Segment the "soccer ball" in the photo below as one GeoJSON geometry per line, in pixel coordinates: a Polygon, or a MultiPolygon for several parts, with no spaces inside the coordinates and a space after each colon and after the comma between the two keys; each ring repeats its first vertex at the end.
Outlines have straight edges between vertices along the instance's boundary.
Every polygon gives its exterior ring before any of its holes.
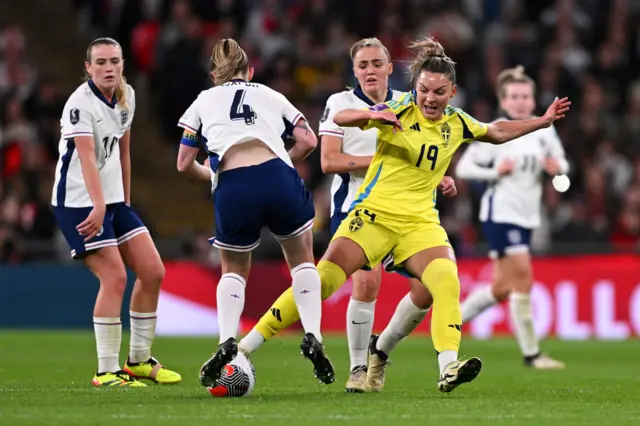
{"type": "Polygon", "coordinates": [[[252,392],[254,388],[256,380],[256,371],[253,365],[245,355],[239,352],[234,360],[225,366],[221,376],[216,385],[207,388],[213,397],[236,397],[249,396],[252,392]]]}

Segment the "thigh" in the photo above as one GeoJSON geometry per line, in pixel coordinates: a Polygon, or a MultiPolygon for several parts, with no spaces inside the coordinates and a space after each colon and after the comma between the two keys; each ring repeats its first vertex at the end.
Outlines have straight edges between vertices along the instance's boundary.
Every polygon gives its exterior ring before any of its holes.
{"type": "MultiPolygon", "coordinates": [[[[408,259],[417,254],[422,252],[435,253],[441,253],[444,255],[439,257],[445,257],[455,259],[452,248],[445,230],[441,225],[434,223],[424,223],[420,224],[410,224],[402,228],[402,232],[397,245],[392,252],[396,267],[401,267],[408,259]]],[[[420,278],[423,268],[417,276],[411,271],[409,271],[413,277],[420,278]]]]}
{"type": "Polygon", "coordinates": [[[125,243],[137,236],[141,234],[148,233],[148,229],[133,209],[125,203],[116,203],[118,204],[109,205],[107,209],[107,215],[111,217],[115,234],[117,239],[118,245],[125,243]]]}
{"type": "Polygon", "coordinates": [[[507,255],[497,260],[497,263],[500,270],[500,275],[502,279],[503,285],[507,291],[515,291],[523,293],[529,293],[531,289],[533,279],[532,274],[531,258],[529,252],[521,252],[507,255]]]}
{"type": "Polygon", "coordinates": [[[117,245],[117,240],[112,222],[113,218],[108,211],[106,212],[102,228],[95,237],[88,241],[84,241],[85,237],[79,234],[76,227],[85,220],[91,211],[93,207],[81,208],[60,207],[56,206],[54,209],[54,214],[59,227],[70,247],[71,251],[71,256],[75,259],[81,259],[88,254],[104,248],[117,245]]]}
{"type": "Polygon", "coordinates": [[[124,263],[117,246],[112,245],[91,253],[89,253],[82,259],[85,264],[91,271],[101,282],[114,281],[124,281],[126,285],[126,271],[124,263]]]}
{"type": "Polygon", "coordinates": [[[447,246],[435,246],[437,247],[432,247],[413,254],[404,263],[404,268],[415,278],[420,279],[428,265],[435,259],[448,259],[456,263],[455,255],[452,248],[447,246]]]}
{"type": "Polygon", "coordinates": [[[341,239],[347,239],[354,243],[364,252],[366,260],[365,264],[358,267],[366,266],[372,268],[380,264],[387,255],[392,251],[398,240],[398,236],[396,224],[364,209],[358,209],[351,211],[345,219],[341,223],[333,237],[331,242],[341,239]]]}
{"type": "Polygon", "coordinates": [[[260,244],[260,232],[263,225],[263,207],[264,199],[267,195],[255,190],[249,183],[249,179],[244,170],[234,169],[220,173],[218,186],[214,193],[214,207],[216,231],[216,235],[211,241],[212,245],[222,250],[240,252],[250,252],[260,244]]]}

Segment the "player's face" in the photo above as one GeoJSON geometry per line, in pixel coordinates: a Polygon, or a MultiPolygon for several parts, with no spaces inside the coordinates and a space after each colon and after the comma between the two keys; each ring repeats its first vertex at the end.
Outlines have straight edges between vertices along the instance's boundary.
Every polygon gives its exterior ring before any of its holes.
{"type": "Polygon", "coordinates": [[[513,83],[507,84],[504,88],[504,96],[500,102],[501,107],[511,118],[518,119],[525,119],[531,117],[535,109],[535,102],[532,85],[525,82],[513,83]]]}
{"type": "Polygon", "coordinates": [[[392,65],[389,61],[383,49],[375,46],[370,46],[359,49],[353,59],[354,67],[354,73],[363,91],[368,94],[380,93],[382,91],[386,91],[388,87],[388,78],[392,71],[392,65]]]}
{"type": "Polygon", "coordinates": [[[88,73],[97,86],[103,89],[114,89],[120,82],[122,78],[123,66],[122,52],[118,46],[105,44],[94,46],[91,51],[91,63],[85,62],[85,66],[88,73]]]}
{"type": "Polygon", "coordinates": [[[435,121],[440,120],[449,101],[456,94],[456,89],[451,80],[445,74],[422,71],[417,80],[416,84],[417,104],[420,108],[425,118],[435,121]]]}

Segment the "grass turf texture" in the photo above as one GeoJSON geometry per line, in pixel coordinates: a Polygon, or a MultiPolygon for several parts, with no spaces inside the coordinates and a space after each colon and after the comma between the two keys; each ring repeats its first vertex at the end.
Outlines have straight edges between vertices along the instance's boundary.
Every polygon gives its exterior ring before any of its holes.
{"type": "MultiPolygon", "coordinates": [[[[213,398],[197,381],[198,370],[217,342],[212,339],[158,338],[154,346],[154,354],[161,362],[183,374],[183,383],[172,386],[151,385],[148,389],[94,389],[90,384],[96,366],[93,334],[81,332],[40,332],[0,331],[0,425],[94,425],[133,424],[142,426],[235,424],[250,425],[325,425],[426,425],[578,425],[591,424],[640,425],[640,372],[637,361],[640,353],[640,341],[616,342],[545,342],[544,348],[568,364],[567,370],[546,372],[524,368],[514,340],[464,341],[461,354],[480,356],[484,367],[476,381],[463,385],[447,396],[436,391],[437,365],[429,337],[415,337],[402,342],[393,354],[384,392],[379,394],[346,394],[343,387],[348,375],[348,353],[346,338],[333,336],[324,339],[337,372],[337,382],[331,386],[319,385],[313,377],[311,364],[299,355],[300,335],[291,335],[271,340],[251,358],[257,370],[257,385],[253,395],[247,398],[213,398]]],[[[126,334],[123,338],[123,348],[129,348],[126,334]]]]}

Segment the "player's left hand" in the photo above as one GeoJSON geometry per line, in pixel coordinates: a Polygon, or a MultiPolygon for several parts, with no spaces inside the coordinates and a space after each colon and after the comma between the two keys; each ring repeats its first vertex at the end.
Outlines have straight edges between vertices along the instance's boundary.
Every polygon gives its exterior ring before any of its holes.
{"type": "Polygon", "coordinates": [[[438,187],[444,196],[451,198],[457,195],[457,189],[455,185],[455,182],[453,178],[448,176],[444,176],[441,181],[438,187]]]}
{"type": "Polygon", "coordinates": [[[560,163],[556,160],[554,158],[548,157],[544,159],[544,166],[545,170],[549,175],[554,176],[558,175],[560,172],[560,163]]]}
{"type": "Polygon", "coordinates": [[[557,98],[554,101],[549,107],[543,117],[544,120],[547,126],[548,127],[552,125],[554,121],[564,118],[566,113],[570,108],[571,102],[570,102],[567,97],[561,99],[557,98]]]}

